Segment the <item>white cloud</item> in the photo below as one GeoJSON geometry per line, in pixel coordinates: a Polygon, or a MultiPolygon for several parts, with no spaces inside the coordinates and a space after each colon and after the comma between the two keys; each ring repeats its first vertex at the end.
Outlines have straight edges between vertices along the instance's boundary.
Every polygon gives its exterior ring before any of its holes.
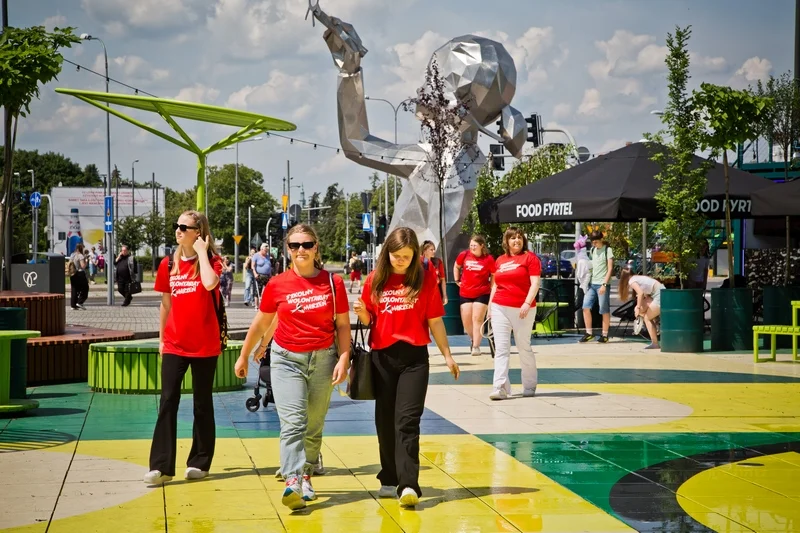
{"type": "Polygon", "coordinates": [[[291,116],[293,120],[298,121],[296,120],[301,120],[305,118],[310,114],[312,110],[312,106],[309,104],[303,104],[298,108],[293,111],[291,116]]]}
{"type": "Polygon", "coordinates": [[[448,39],[433,31],[427,31],[413,43],[399,43],[387,49],[389,53],[394,55],[393,65],[384,65],[383,70],[396,76],[400,81],[386,88],[390,98],[400,99],[416,95],[416,91],[424,82],[425,70],[434,51],[446,43],[448,39]]]}
{"type": "Polygon", "coordinates": [[[742,66],[735,73],[736,76],[740,76],[749,82],[753,82],[766,79],[770,74],[772,70],[772,64],[768,59],[764,59],[757,57],[751,57],[744,62],[742,66]]]}
{"type": "Polygon", "coordinates": [[[558,103],[553,109],[553,118],[557,119],[561,119],[569,117],[572,113],[572,106],[568,103],[558,103]]]}
{"type": "Polygon", "coordinates": [[[182,88],[174,98],[176,100],[186,101],[200,103],[211,103],[215,101],[221,92],[216,89],[200,83],[197,83],[192,86],[182,88]]]}
{"type": "Polygon", "coordinates": [[[350,162],[342,153],[330,156],[321,163],[309,169],[308,173],[311,175],[327,175],[339,172],[355,164],[350,162]]]}
{"type": "Polygon", "coordinates": [[[85,129],[87,123],[100,116],[103,112],[93,106],[89,106],[77,101],[74,104],[70,101],[61,101],[58,108],[52,115],[45,118],[40,114],[38,115],[34,114],[29,121],[23,121],[22,123],[28,122],[31,130],[36,132],[81,131],[85,129]]]}
{"type": "Polygon", "coordinates": [[[264,111],[271,105],[289,102],[301,102],[310,98],[316,83],[316,75],[306,74],[292,76],[279,70],[273,70],[267,82],[261,85],[255,86],[248,85],[231,94],[226,101],[226,106],[238,109],[247,109],[255,111],[264,111]]]}
{"type": "Polygon", "coordinates": [[[103,23],[106,35],[125,35],[128,29],[151,32],[195,25],[199,19],[199,12],[205,8],[205,0],[139,0],[135,1],[123,0],[82,0],[80,4],[90,17],[103,23]]]}
{"type": "Polygon", "coordinates": [[[62,15],[57,15],[46,18],[41,25],[44,26],[47,31],[51,31],[57,27],[61,28],[66,27],[67,23],[67,18],[62,15]]]}
{"type": "Polygon", "coordinates": [[[640,139],[636,139],[632,141],[629,139],[608,139],[602,143],[598,149],[595,150],[595,155],[599,155],[622,148],[626,145],[626,142],[634,142],[640,139]]]}
{"type": "Polygon", "coordinates": [[[601,112],[601,98],[599,90],[595,88],[585,89],[583,98],[577,110],[578,114],[590,116],[598,116],[601,112]]]}
{"type": "MultiPolygon", "coordinates": [[[[125,80],[128,84],[143,83],[150,83],[164,80],[169,77],[169,71],[165,69],[155,68],[147,61],[141,57],[134,55],[121,56],[109,58],[109,74],[112,78],[116,77],[125,80]]],[[[102,55],[97,55],[92,69],[97,72],[104,72],[104,59],[102,55]]]]}

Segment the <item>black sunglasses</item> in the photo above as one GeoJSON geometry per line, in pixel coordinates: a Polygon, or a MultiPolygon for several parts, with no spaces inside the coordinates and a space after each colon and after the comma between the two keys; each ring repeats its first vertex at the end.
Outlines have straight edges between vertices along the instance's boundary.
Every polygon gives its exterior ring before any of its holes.
{"type": "Polygon", "coordinates": [[[185,232],[189,229],[196,230],[200,229],[199,228],[195,226],[189,226],[185,224],[183,224],[173,223],[173,230],[175,230],[179,229],[183,232],[185,232]]]}
{"type": "Polygon", "coordinates": [[[303,242],[291,242],[286,244],[290,249],[294,251],[298,250],[301,246],[305,249],[308,250],[312,249],[316,244],[316,242],[310,241],[303,242]]]}

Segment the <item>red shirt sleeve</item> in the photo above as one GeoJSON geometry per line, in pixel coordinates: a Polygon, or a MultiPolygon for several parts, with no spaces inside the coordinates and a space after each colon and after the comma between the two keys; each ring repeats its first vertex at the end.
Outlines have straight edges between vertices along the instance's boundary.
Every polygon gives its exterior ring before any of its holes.
{"type": "Polygon", "coordinates": [[[271,279],[269,283],[266,284],[263,291],[259,308],[263,313],[277,313],[277,308],[276,287],[282,280],[280,275],[271,279]]]}
{"type": "Polygon", "coordinates": [[[438,276],[441,280],[446,278],[445,271],[444,261],[439,261],[438,270],[438,276]]]}
{"type": "Polygon", "coordinates": [[[489,270],[490,274],[496,272],[496,262],[494,258],[490,255],[488,255],[487,266],[489,270]]]}
{"type": "Polygon", "coordinates": [[[217,255],[212,257],[211,262],[210,262],[213,269],[216,274],[220,276],[222,272],[223,262],[221,256],[217,255]]]}
{"type": "Polygon", "coordinates": [[[333,277],[334,288],[336,292],[335,297],[336,313],[338,314],[349,313],[349,302],[344,282],[341,276],[335,275],[333,277]]]}
{"type": "Polygon", "coordinates": [[[366,310],[373,318],[376,314],[376,310],[371,295],[372,288],[371,286],[373,278],[373,273],[370,273],[366,278],[363,285],[361,297],[365,305],[366,310]]]}
{"type": "Polygon", "coordinates": [[[444,316],[445,313],[440,290],[439,290],[437,281],[434,276],[426,276],[423,286],[424,296],[426,296],[427,300],[425,308],[425,319],[427,320],[444,316]]]}
{"type": "Polygon", "coordinates": [[[529,253],[530,257],[528,260],[528,270],[529,276],[541,276],[541,264],[539,258],[535,254],[529,253]]]}
{"type": "Polygon", "coordinates": [[[457,256],[456,263],[459,266],[463,266],[467,252],[468,251],[463,251],[457,256]]]}
{"type": "Polygon", "coordinates": [[[169,275],[168,268],[169,258],[165,256],[160,263],[158,268],[154,287],[154,291],[164,293],[170,293],[171,291],[169,281],[169,275]]]}

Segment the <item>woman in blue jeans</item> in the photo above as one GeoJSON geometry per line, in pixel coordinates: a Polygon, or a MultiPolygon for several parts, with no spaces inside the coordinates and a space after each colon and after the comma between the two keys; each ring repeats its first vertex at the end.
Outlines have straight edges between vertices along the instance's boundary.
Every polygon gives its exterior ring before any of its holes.
{"type": "MultiPolygon", "coordinates": [[[[321,268],[317,235],[311,226],[300,224],[287,231],[286,241],[291,257],[292,268],[270,280],[264,291],[259,310],[251,324],[235,367],[236,376],[246,377],[249,355],[259,342],[269,343],[269,330],[277,314],[277,326],[274,331],[271,359],[271,380],[280,422],[280,447],[281,473],[287,482],[281,502],[292,510],[304,508],[307,501],[317,499],[310,479],[319,460],[323,428],[334,385],[343,382],[347,376],[351,338],[348,300],[344,282],[321,268]]],[[[263,357],[263,352],[258,350],[255,358],[263,357]]]]}

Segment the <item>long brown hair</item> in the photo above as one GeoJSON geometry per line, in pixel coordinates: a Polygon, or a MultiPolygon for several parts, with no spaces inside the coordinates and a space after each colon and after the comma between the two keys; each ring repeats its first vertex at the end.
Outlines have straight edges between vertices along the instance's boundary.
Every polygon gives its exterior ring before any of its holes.
{"type": "Polygon", "coordinates": [[[619,278],[618,293],[619,297],[622,302],[626,302],[630,299],[631,295],[629,288],[630,279],[632,275],[631,270],[624,268],[620,270],[619,278]]]}
{"type": "Polygon", "coordinates": [[[528,251],[528,240],[526,236],[523,231],[519,228],[515,226],[509,226],[506,230],[503,236],[503,240],[502,245],[504,251],[506,255],[511,256],[509,244],[509,240],[513,237],[520,236],[523,240],[523,244],[521,254],[523,254],[528,251]]]}
{"type": "Polygon", "coordinates": [[[288,247],[289,237],[296,234],[305,234],[310,235],[317,246],[317,250],[314,259],[314,267],[320,270],[323,268],[320,250],[319,238],[316,232],[312,226],[304,224],[298,224],[287,230],[285,241],[287,248],[286,253],[289,253],[288,247]]]}
{"type": "Polygon", "coordinates": [[[392,268],[389,255],[407,247],[412,250],[412,260],[405,274],[403,285],[407,288],[406,299],[411,300],[417,298],[423,286],[424,274],[420,258],[420,246],[415,232],[407,227],[398,227],[389,234],[386,238],[377,261],[372,283],[371,297],[376,303],[380,300],[380,296],[392,272],[392,268]]]}
{"type": "MultiPolygon", "coordinates": [[[[188,216],[192,218],[194,222],[194,226],[198,227],[199,236],[204,240],[208,235],[209,241],[208,250],[209,258],[219,254],[211,234],[208,219],[205,214],[193,210],[183,211],[180,216],[188,216]]],[[[173,256],[173,266],[170,275],[176,275],[180,273],[180,258],[181,247],[177,246],[173,256]]],[[[193,269],[190,275],[190,279],[196,278],[200,273],[199,260],[193,265],[193,269]]]]}

